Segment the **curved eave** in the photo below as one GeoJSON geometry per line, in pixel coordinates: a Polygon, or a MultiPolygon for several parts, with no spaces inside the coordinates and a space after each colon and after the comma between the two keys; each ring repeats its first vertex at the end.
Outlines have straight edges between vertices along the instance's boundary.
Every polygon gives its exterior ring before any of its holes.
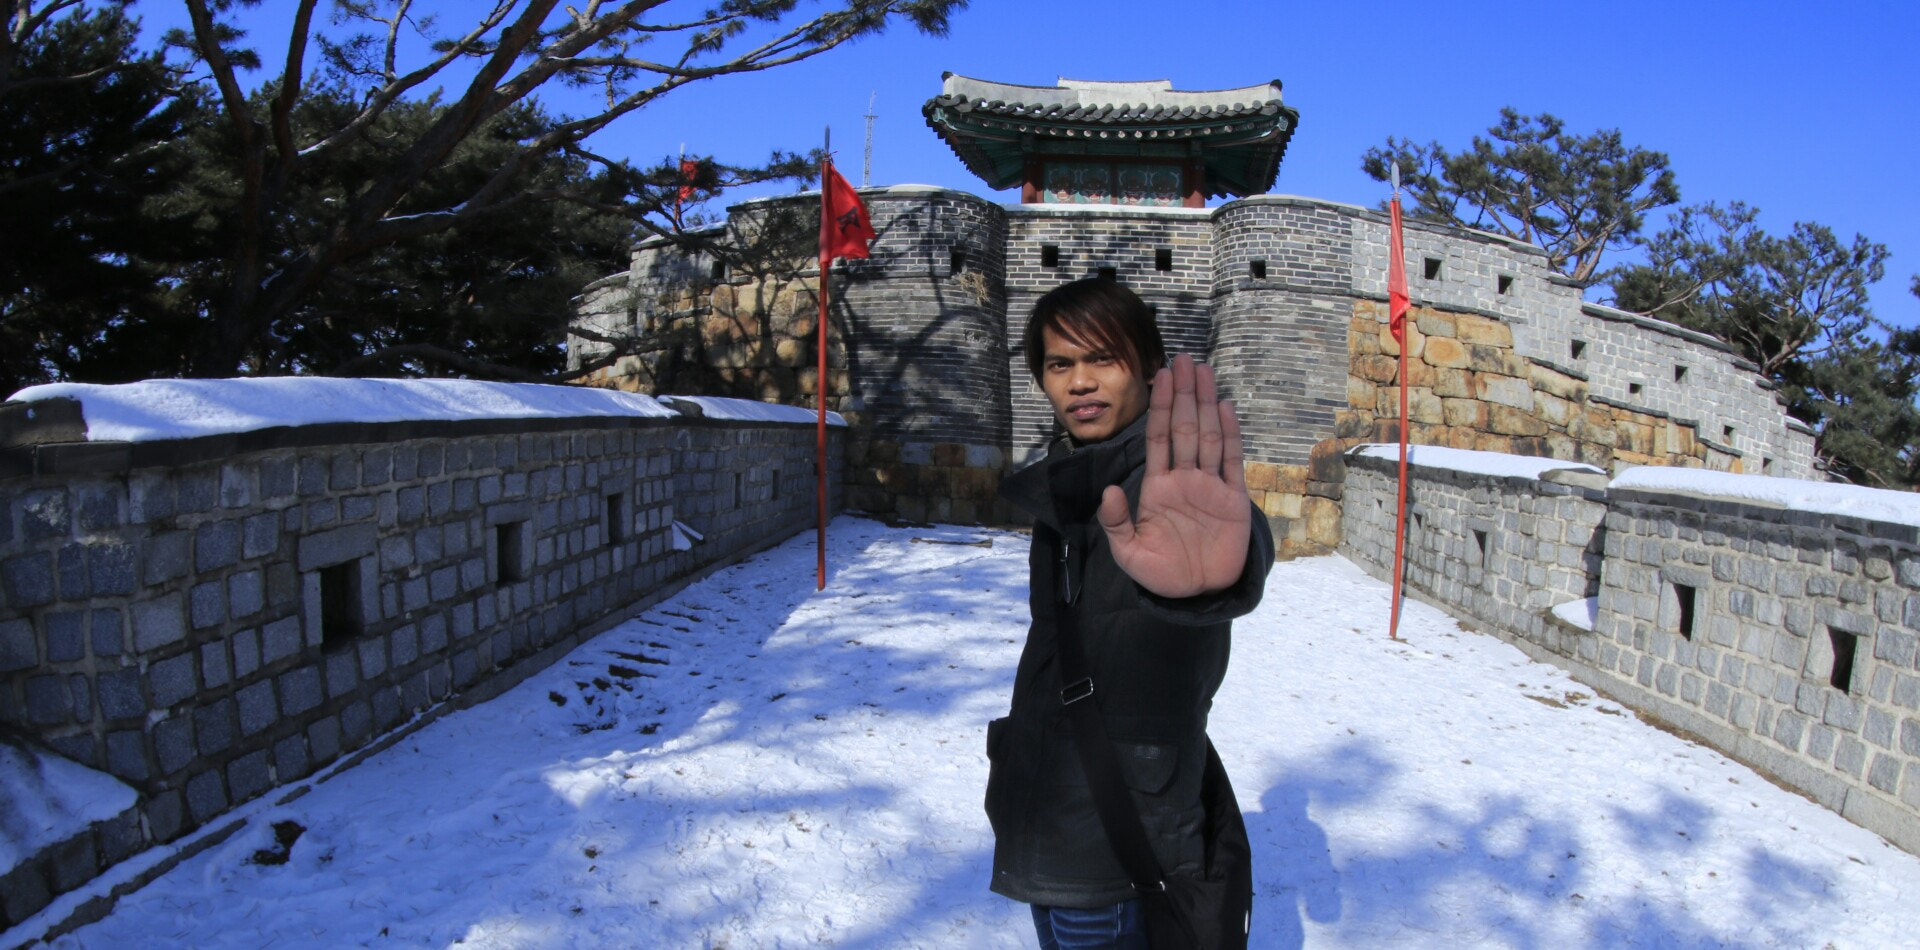
{"type": "Polygon", "coordinates": [[[1253,89],[1226,91],[1243,94],[1237,98],[1175,104],[1151,102],[1127,103],[1027,102],[992,99],[947,93],[929,100],[925,109],[941,108],[955,114],[993,115],[1036,120],[1054,120],[1078,123],[1113,122],[1132,124],[1167,122],[1203,122],[1229,120],[1257,115],[1271,116],[1294,113],[1279,99],[1244,95],[1253,89]]]}
{"type": "Polygon", "coordinates": [[[1063,117],[1060,110],[994,108],[947,95],[928,101],[922,110],[928,123],[970,171],[996,190],[1021,184],[1023,171],[1021,157],[1023,142],[1136,143],[1201,143],[1208,174],[1209,197],[1240,196],[1263,193],[1270,189],[1298,121],[1298,112],[1273,101],[1214,115],[1197,109],[1161,110],[1155,119],[1114,110],[1103,118],[1063,117]]]}

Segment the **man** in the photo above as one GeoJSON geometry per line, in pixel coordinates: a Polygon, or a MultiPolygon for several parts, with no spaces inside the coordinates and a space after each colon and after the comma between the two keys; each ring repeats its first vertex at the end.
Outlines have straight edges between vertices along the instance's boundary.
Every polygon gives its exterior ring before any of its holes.
{"type": "Polygon", "coordinates": [[[1230,621],[1257,605],[1273,555],[1271,534],[1245,494],[1238,423],[1231,403],[1218,401],[1212,370],[1182,355],[1169,368],[1152,314],[1135,294],[1111,279],[1088,279],[1058,287],[1035,303],[1023,338],[1029,366],[1065,431],[1042,461],[1008,477],[1000,493],[1035,518],[1030,564],[1032,624],[1017,670],[1009,716],[989,724],[990,775],[985,804],[996,835],[992,890],[1031,905],[1042,949],[1146,947],[1139,901],[1100,823],[1076,750],[1056,655],[1056,610],[1073,611],[1101,716],[1160,868],[1170,874],[1200,872],[1205,860],[1200,789],[1207,754],[1206,717],[1228,662],[1230,621]]]}

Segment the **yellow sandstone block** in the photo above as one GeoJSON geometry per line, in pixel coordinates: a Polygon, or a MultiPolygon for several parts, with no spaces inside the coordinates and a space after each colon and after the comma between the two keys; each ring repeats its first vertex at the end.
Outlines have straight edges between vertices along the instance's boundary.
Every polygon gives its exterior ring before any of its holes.
{"type": "Polygon", "coordinates": [[[1506,348],[1513,347],[1513,340],[1510,328],[1498,321],[1476,315],[1462,314],[1456,317],[1456,335],[1463,343],[1474,344],[1483,344],[1506,348]]]}

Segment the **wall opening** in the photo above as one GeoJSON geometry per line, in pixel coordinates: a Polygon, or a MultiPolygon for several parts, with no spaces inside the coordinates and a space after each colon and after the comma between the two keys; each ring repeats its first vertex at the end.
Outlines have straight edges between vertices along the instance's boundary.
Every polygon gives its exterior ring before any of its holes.
{"type": "Polygon", "coordinates": [[[1512,287],[1514,278],[1510,275],[1498,275],[1497,282],[1497,294],[1504,296],[1510,294],[1512,287]]]}
{"type": "Polygon", "coordinates": [[[1735,428],[1730,425],[1723,425],[1722,430],[1723,439],[1731,442],[1735,434],[1735,428]]]}
{"type": "Polygon", "coordinates": [[[1640,395],[1642,391],[1642,384],[1638,383],[1629,383],[1628,388],[1628,393],[1631,395],[1640,395]]]}
{"type": "Polygon", "coordinates": [[[1479,557],[1479,564],[1484,568],[1490,566],[1491,556],[1491,535],[1489,531],[1478,529],[1472,529],[1472,534],[1479,557]]]}
{"type": "Polygon", "coordinates": [[[1267,277],[1267,262],[1263,259],[1257,259],[1249,261],[1249,270],[1251,278],[1257,280],[1265,280],[1267,277]]]}
{"type": "Polygon", "coordinates": [[[1825,642],[1815,640],[1808,660],[1808,673],[1821,677],[1830,687],[1844,693],[1851,691],[1859,636],[1849,631],[1828,627],[1825,642]]]}
{"type": "Polygon", "coordinates": [[[1843,692],[1850,692],[1858,637],[1853,634],[1829,628],[1829,634],[1833,656],[1833,662],[1828,681],[1832,687],[1843,692]]]}
{"type": "Polygon", "coordinates": [[[778,468],[770,470],[769,476],[770,488],[770,496],[771,500],[778,500],[781,496],[780,472],[778,468]]]}
{"type": "Polygon", "coordinates": [[[738,508],[742,502],[743,475],[740,471],[732,472],[732,481],[728,504],[730,508],[738,508]]]}
{"type": "Polygon", "coordinates": [[[1771,475],[1773,472],[1774,460],[1770,457],[1763,457],[1761,463],[1761,475],[1771,475]]]}
{"type": "Polygon", "coordinates": [[[1582,553],[1582,563],[1586,574],[1582,597],[1598,597],[1602,585],[1604,572],[1604,554],[1607,530],[1603,521],[1596,525],[1582,553]]]}
{"type": "Polygon", "coordinates": [[[1673,378],[1676,383],[1683,383],[1687,380],[1689,369],[1686,365],[1676,364],[1673,370],[1673,378]]]}
{"type": "Polygon", "coordinates": [[[358,637],[363,631],[364,625],[361,608],[361,581],[358,560],[350,560],[339,564],[319,568],[320,606],[320,621],[323,648],[334,647],[358,637]]]}
{"type": "Polygon", "coordinates": [[[625,497],[623,493],[611,493],[605,497],[605,525],[604,538],[609,546],[621,544],[628,540],[628,518],[626,514],[625,497]]]}
{"type": "Polygon", "coordinates": [[[1575,339],[1570,343],[1570,352],[1571,358],[1578,360],[1583,358],[1587,347],[1586,341],[1575,339]]]}
{"type": "Polygon", "coordinates": [[[1059,267],[1059,245],[1045,244],[1041,246],[1041,266],[1046,267],[1059,267]]]}
{"type": "Polygon", "coordinates": [[[952,247],[949,252],[950,274],[958,274],[965,271],[967,260],[964,248],[958,247],[952,247]]]}
{"type": "Polygon", "coordinates": [[[1670,629],[1680,634],[1683,639],[1692,640],[1695,623],[1696,587],[1676,582],[1669,582],[1666,593],[1667,603],[1662,606],[1669,609],[1664,611],[1671,619],[1670,629]]]}
{"type": "Polygon", "coordinates": [[[1423,275],[1426,280],[1439,280],[1441,273],[1442,263],[1441,259],[1429,257],[1424,259],[1423,264],[1423,275]]]}
{"type": "Polygon", "coordinates": [[[493,536],[496,584],[502,586],[525,580],[525,550],[526,522],[514,521],[494,525],[493,536]]]}
{"type": "Polygon", "coordinates": [[[1155,267],[1157,271],[1168,272],[1173,271],[1173,253],[1171,248],[1162,247],[1155,250],[1155,267]]]}
{"type": "Polygon", "coordinates": [[[717,259],[711,262],[709,269],[709,276],[712,281],[716,282],[725,281],[727,274],[727,266],[725,261],[717,259]]]}

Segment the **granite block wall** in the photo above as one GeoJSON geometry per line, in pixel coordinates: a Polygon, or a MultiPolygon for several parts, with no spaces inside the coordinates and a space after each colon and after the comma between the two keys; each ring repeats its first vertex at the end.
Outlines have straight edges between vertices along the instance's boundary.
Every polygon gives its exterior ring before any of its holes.
{"type": "MultiPolygon", "coordinates": [[[[839,264],[827,400],[850,420],[849,503],[864,510],[916,519],[1004,522],[1014,515],[993,498],[998,477],[1037,458],[1058,430],[1046,400],[1027,372],[1019,336],[1038,296],[1068,280],[1105,274],[1137,291],[1156,313],[1170,349],[1209,358],[1242,414],[1248,484],[1286,554],[1328,550],[1340,542],[1342,451],[1361,441],[1397,439],[1403,426],[1416,443],[1549,456],[1602,465],[1662,464],[1811,477],[1812,433],[1789,419],[1763,380],[1721,343],[1673,325],[1585,304],[1578,288],[1549,271],[1543,250],[1481,231],[1407,223],[1407,271],[1416,311],[1409,343],[1410,419],[1401,421],[1396,392],[1398,346],[1386,332],[1387,218],[1375,210],[1296,196],[1254,195],[1207,209],[994,204],[964,193],[920,186],[865,189],[879,233],[872,259],[839,264]]],[[[625,285],[637,301],[685,288],[668,319],[721,324],[729,339],[751,340],[806,321],[781,300],[813,299],[804,253],[786,290],[770,294],[750,276],[733,275],[701,291],[698,261],[671,262],[664,244],[638,250],[625,285]]],[[[757,345],[713,342],[685,358],[717,367],[713,374],[667,378],[639,359],[633,374],[616,365],[601,381],[646,392],[714,392],[805,404],[813,390],[802,367],[797,386],[778,383],[782,352],[812,352],[797,339],[757,345]]],[[[749,202],[729,210],[728,240],[744,248],[776,208],[810,212],[812,197],[749,202]]],[[[584,299],[582,322],[599,327],[646,324],[642,303],[623,316],[612,278],[584,299]]]]}
{"type": "MultiPolygon", "coordinates": [[[[1675,493],[1605,488],[1599,477],[1552,471],[1539,480],[1412,467],[1405,582],[1410,592],[1477,623],[1657,722],[1671,725],[1804,794],[1909,851],[1920,852],[1920,549],[1920,530],[1913,526],[1675,493]],[[1550,615],[1553,604],[1594,597],[1597,607],[1591,631],[1550,615]]],[[[1395,463],[1384,459],[1348,458],[1342,551],[1375,576],[1389,578],[1394,540],[1395,463]]]]}
{"type": "MultiPolygon", "coordinates": [[[[1811,479],[1812,432],[1784,419],[1783,405],[1753,365],[1737,357],[1724,342],[1676,325],[1584,302],[1579,288],[1546,268],[1546,256],[1537,248],[1493,234],[1407,222],[1404,229],[1409,289],[1414,303],[1455,312],[1497,317],[1511,328],[1516,351],[1592,380],[1592,393],[1627,408],[1671,419],[1692,428],[1717,451],[1740,461],[1739,472],[1811,479]]],[[[1363,295],[1385,299],[1387,271],[1387,222],[1381,213],[1356,210],[1354,289],[1363,295]]]]}
{"type": "Polygon", "coordinates": [[[1583,373],[1593,381],[1592,393],[1617,405],[1666,416],[1695,429],[1698,438],[1739,463],[1733,468],[1744,473],[1806,479],[1817,477],[1812,466],[1814,433],[1806,425],[1784,416],[1785,401],[1753,365],[1736,356],[1719,340],[1660,321],[1591,304],[1579,307],[1580,321],[1567,320],[1568,310],[1557,314],[1561,319],[1545,323],[1537,346],[1554,360],[1583,373]]]}
{"type": "Polygon", "coordinates": [[[1610,505],[1594,668],[1639,706],[1707,741],[1910,851],[1920,852],[1920,666],[1915,665],[1920,634],[1920,530],[1912,526],[1667,493],[1615,490],[1610,505]]]}
{"type": "MultiPolygon", "coordinates": [[[[273,788],[309,775],[468,689],[545,664],[604,618],[703,568],[785,538],[814,522],[814,427],[707,420],[601,418],[312,426],[172,442],[55,444],[4,448],[16,476],[0,479],[0,728],[121,780],[139,793],[138,813],[89,834],[82,858],[70,842],[11,870],[10,893],[57,895],[142,847],[174,840],[273,788]],[[674,544],[676,518],[706,536],[686,550],[674,544]]],[[[43,902],[13,900],[1,925],[37,911],[43,902]]]]}
{"type": "MultiPolygon", "coordinates": [[[[1600,583],[1607,509],[1605,477],[1569,469],[1550,472],[1540,479],[1477,474],[1410,465],[1410,477],[1404,583],[1458,613],[1527,640],[1555,654],[1576,655],[1584,642],[1591,659],[1593,637],[1581,637],[1548,613],[1553,606],[1594,596],[1600,583]]],[[[1397,460],[1349,455],[1346,461],[1346,485],[1341,552],[1377,576],[1388,576],[1395,543],[1397,460]]]]}

